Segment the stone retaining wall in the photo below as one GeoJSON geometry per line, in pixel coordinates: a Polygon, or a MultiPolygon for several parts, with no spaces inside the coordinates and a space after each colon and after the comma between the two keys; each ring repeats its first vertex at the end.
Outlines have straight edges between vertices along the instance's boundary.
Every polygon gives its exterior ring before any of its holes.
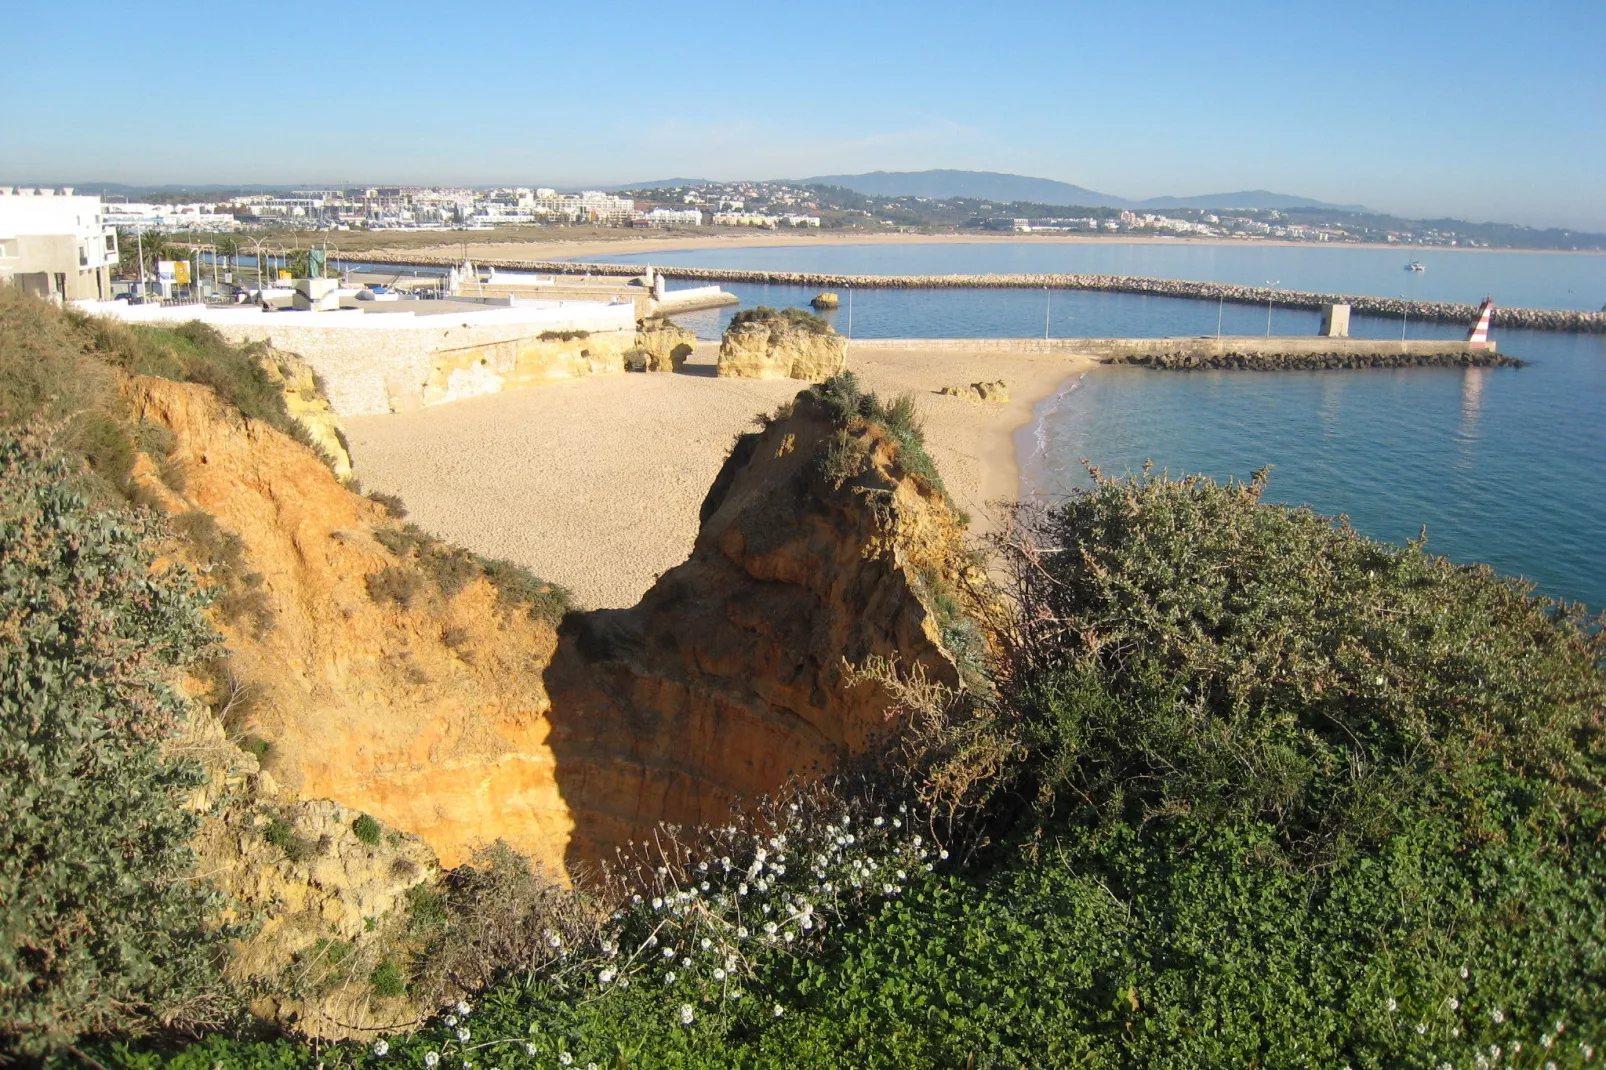
{"type": "MultiPolygon", "coordinates": [[[[1472,325],[1478,314],[1478,305],[1353,295],[1316,293],[1207,282],[1096,274],[982,274],[887,276],[712,268],[654,267],[657,273],[673,279],[803,286],[837,289],[854,288],[933,289],[958,288],[1043,288],[1127,293],[1251,304],[1315,310],[1328,303],[1348,303],[1356,314],[1472,325]]],[[[1495,307],[1492,326],[1588,333],[1606,333],[1606,312],[1495,307]]],[[[643,268],[638,265],[578,263],[566,261],[482,261],[486,266],[599,275],[639,275],[643,268]]],[[[365,260],[401,264],[448,265],[453,258],[410,254],[367,254],[365,260]]]]}

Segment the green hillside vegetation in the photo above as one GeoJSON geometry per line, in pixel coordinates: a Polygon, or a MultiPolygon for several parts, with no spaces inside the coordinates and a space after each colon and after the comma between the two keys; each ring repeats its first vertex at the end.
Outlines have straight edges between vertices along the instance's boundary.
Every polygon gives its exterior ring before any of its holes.
{"type": "MultiPolygon", "coordinates": [[[[1365,539],[1341,523],[1261,501],[1262,482],[1105,478],[1053,508],[1022,508],[994,546],[1014,613],[985,653],[987,685],[956,695],[878,663],[863,670],[895,685],[911,729],[899,747],[818,786],[792,786],[718,830],[665,830],[607,879],[573,894],[540,882],[517,855],[499,849],[412,897],[413,960],[381,962],[368,979],[376,992],[429,996],[466,983],[472,994],[408,1034],[329,1046],[217,1028],[234,996],[216,984],[204,885],[186,880],[188,820],[176,804],[195,771],[162,761],[158,745],[183,711],[163,680],[209,642],[183,571],[153,572],[149,519],[119,503],[127,482],[97,418],[133,444],[143,432],[120,421],[113,368],[89,327],[25,302],[0,304],[6,419],[46,420],[51,440],[8,438],[0,506],[0,666],[6,673],[0,755],[11,821],[0,878],[0,1045],[62,1065],[215,1067],[1214,1066],[1595,1066],[1606,1052],[1605,640],[1597,622],[1488,570],[1365,539]],[[172,1027],[216,1029],[186,1044],[172,1027]],[[23,346],[54,363],[30,372],[23,346]]],[[[922,464],[914,414],[839,379],[812,391],[845,429],[867,420],[898,440],[900,463],[922,464]]],[[[455,582],[448,554],[433,582],[455,582]]]]}

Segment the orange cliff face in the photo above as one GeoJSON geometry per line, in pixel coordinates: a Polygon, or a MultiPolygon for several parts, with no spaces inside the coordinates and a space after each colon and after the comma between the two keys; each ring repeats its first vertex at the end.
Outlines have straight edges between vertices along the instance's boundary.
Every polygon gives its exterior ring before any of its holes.
{"type": "Polygon", "coordinates": [[[964,530],[942,495],[901,472],[886,436],[867,425],[853,435],[865,458],[863,471],[839,484],[823,473],[817,458],[838,433],[820,402],[804,393],[790,416],[740,440],[703,504],[701,529],[690,559],[663,575],[635,608],[569,616],[546,680],[555,708],[553,738],[559,785],[575,816],[570,862],[588,861],[663,821],[690,824],[723,822],[732,803],[772,791],[790,776],[821,773],[889,730],[887,697],[878,685],[850,679],[850,668],[874,655],[924,667],[929,679],[955,686],[960,678],[924,596],[922,574],[958,578],[964,530]]]}
{"type": "Polygon", "coordinates": [[[343,487],[311,450],[224,405],[204,387],[140,377],[126,386],[137,415],[174,432],[172,493],[143,465],[150,494],[175,515],[200,509],[239,542],[247,570],[260,574],[265,616],[223,622],[231,672],[246,688],[229,730],[268,742],[264,767],[281,795],[331,800],[423,839],[448,868],[468,860],[476,848],[501,839],[558,878],[663,822],[720,821],[734,801],[773,790],[790,775],[823,771],[888,728],[888,699],[875,684],[851,681],[848,666],[880,654],[949,684],[959,679],[924,593],[931,576],[956,577],[961,568],[963,530],[941,494],[901,472],[892,443],[874,426],[852,432],[864,469],[840,484],[825,476],[815,458],[839,433],[817,401],[801,395],[793,415],[741,440],[704,503],[702,529],[689,560],[664,575],[635,609],[568,614],[560,629],[504,603],[484,577],[447,596],[414,559],[401,559],[379,540],[399,529],[383,507],[343,487]],[[420,573],[416,589],[400,602],[370,594],[369,577],[388,569],[420,573]]]}
{"type": "Polygon", "coordinates": [[[282,790],[301,798],[328,798],[424,839],[448,867],[466,861],[475,845],[501,839],[536,860],[562,860],[573,824],[555,783],[547,699],[541,676],[557,640],[553,627],[518,609],[499,606],[494,588],[479,579],[448,600],[427,589],[406,607],[370,597],[365,577],[398,562],[373,533],[396,526],[382,507],[346,489],[310,450],[259,422],[246,420],[205,388],[141,376],[127,386],[137,416],[171,429],[178,443],[168,465],[182,468],[182,496],[158,493],[171,513],[201,509],[241,543],[247,569],[260,575],[269,623],[221,621],[232,673],[243,686],[240,721],[230,731],[268,741],[265,768],[282,790]]]}

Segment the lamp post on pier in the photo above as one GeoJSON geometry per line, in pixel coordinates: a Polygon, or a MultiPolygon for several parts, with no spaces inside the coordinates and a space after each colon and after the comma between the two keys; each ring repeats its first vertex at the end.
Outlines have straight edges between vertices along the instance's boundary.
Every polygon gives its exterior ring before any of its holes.
{"type": "MultiPolygon", "coordinates": [[[[1268,313],[1266,335],[1270,338],[1271,330],[1273,299],[1273,295],[1268,294],[1268,313]]],[[[1268,280],[1266,284],[1269,288],[1274,287],[1280,284],[1280,280],[1268,280]]]]}

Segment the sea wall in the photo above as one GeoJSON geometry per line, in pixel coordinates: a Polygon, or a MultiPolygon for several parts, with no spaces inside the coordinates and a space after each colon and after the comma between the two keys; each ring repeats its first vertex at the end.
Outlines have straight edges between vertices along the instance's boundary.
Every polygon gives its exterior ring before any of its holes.
{"type": "MultiPolygon", "coordinates": [[[[1207,282],[1096,274],[976,274],[885,276],[762,270],[654,266],[656,272],[670,279],[804,286],[832,289],[857,288],[930,289],[993,288],[1043,288],[1127,293],[1317,310],[1329,303],[1348,303],[1356,314],[1470,325],[1478,315],[1478,305],[1357,295],[1317,293],[1207,282]]],[[[1492,324],[1496,327],[1606,334],[1606,312],[1495,307],[1492,324]]],[[[594,275],[637,275],[643,269],[638,265],[588,263],[583,265],[562,261],[517,262],[486,261],[488,266],[518,267],[548,272],[574,272],[581,269],[594,275]]],[[[368,254],[366,260],[413,264],[449,264],[450,257],[368,254]]]]}
{"type": "Polygon", "coordinates": [[[950,350],[970,352],[1056,353],[1090,357],[1107,364],[1129,364],[1163,368],[1238,368],[1258,370],[1317,368],[1462,366],[1522,366],[1525,362],[1486,348],[1474,348],[1465,342],[1428,340],[1386,340],[1308,336],[1207,336],[1174,338],[1114,338],[854,339],[851,350],[950,350]]]}

